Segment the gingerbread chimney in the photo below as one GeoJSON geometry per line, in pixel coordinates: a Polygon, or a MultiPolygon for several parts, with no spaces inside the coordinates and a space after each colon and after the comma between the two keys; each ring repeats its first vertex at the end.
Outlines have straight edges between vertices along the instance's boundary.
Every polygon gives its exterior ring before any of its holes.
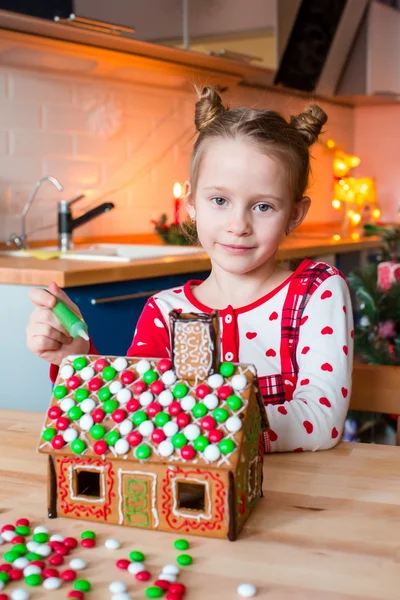
{"type": "Polygon", "coordinates": [[[210,314],[200,313],[184,313],[180,314],[176,311],[170,311],[170,320],[171,342],[173,367],[179,379],[194,380],[202,380],[217,371],[219,364],[219,319],[216,311],[210,314]]]}

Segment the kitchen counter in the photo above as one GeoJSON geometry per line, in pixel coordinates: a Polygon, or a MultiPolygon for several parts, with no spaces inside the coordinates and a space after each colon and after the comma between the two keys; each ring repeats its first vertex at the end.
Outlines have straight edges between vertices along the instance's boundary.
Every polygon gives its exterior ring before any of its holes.
{"type": "MultiPolygon", "coordinates": [[[[70,287],[149,278],[172,275],[205,271],[210,268],[210,262],[206,253],[195,256],[169,257],[159,259],[121,263],[75,261],[62,259],[40,260],[33,258],[0,257],[0,284],[15,284],[33,286],[46,286],[53,280],[60,286],[66,288],[70,287]]],[[[315,257],[327,254],[335,254],[353,252],[379,248],[380,242],[379,237],[369,237],[356,240],[349,238],[343,238],[337,241],[331,235],[314,233],[310,234],[294,233],[283,242],[277,254],[278,259],[283,261],[308,257],[315,257]]]]}
{"type": "MultiPolygon", "coordinates": [[[[397,600],[400,583],[399,558],[399,539],[396,525],[400,510],[399,447],[342,443],[330,451],[268,455],[264,460],[264,497],[258,502],[237,542],[188,536],[193,565],[182,570],[179,580],[188,587],[187,600],[237,598],[236,589],[239,584],[249,581],[258,587],[257,599],[280,600],[397,600]]],[[[33,526],[46,525],[51,532],[78,537],[88,526],[88,522],[62,518],[47,520],[47,456],[37,454],[36,450],[44,414],[2,409],[0,413],[0,453],[2,460],[0,475],[1,526],[22,517],[30,518],[33,526]]],[[[132,549],[142,550],[147,557],[150,571],[155,576],[164,565],[175,561],[176,556],[172,544],[176,536],[160,532],[91,523],[89,528],[96,530],[98,545],[89,551],[78,547],[72,555],[87,559],[88,566],[81,576],[91,582],[93,590],[89,596],[99,600],[110,598],[108,584],[115,579],[126,581],[131,588],[139,591],[138,582],[132,582],[132,576],[115,568],[115,560],[127,556],[132,549]],[[104,549],[104,541],[110,537],[118,539],[122,545],[115,553],[104,549]]],[[[51,592],[52,600],[64,599],[71,586],[65,584],[62,589],[51,592]]],[[[18,582],[7,585],[6,593],[17,587],[26,587],[18,582]]],[[[42,597],[39,590],[33,590],[33,598],[42,597]]],[[[142,597],[146,585],[140,583],[142,597]]]]}

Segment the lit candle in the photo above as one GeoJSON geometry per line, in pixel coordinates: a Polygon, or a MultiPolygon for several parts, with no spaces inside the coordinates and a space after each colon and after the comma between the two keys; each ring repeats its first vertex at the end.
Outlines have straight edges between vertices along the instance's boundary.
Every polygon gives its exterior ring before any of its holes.
{"type": "Polygon", "coordinates": [[[177,225],[181,224],[180,223],[180,207],[183,190],[181,183],[177,182],[174,185],[173,189],[174,201],[174,223],[177,225]]]}

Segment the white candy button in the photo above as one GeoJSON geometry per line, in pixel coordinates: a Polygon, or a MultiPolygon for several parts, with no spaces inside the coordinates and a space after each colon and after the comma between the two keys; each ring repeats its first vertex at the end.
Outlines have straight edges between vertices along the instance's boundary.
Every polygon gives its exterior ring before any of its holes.
{"type": "Polygon", "coordinates": [[[132,574],[137,574],[137,573],[142,571],[146,569],[145,568],[144,563],[140,562],[133,562],[129,564],[127,571],[132,574]]]}
{"type": "MultiPolygon", "coordinates": [[[[106,548],[111,550],[115,550],[120,548],[121,544],[118,540],[111,538],[110,538],[105,541],[105,546],[106,548]]],[[[112,590],[110,586],[110,591],[114,592],[125,591],[126,587],[123,589],[116,590],[112,590]]]]}
{"type": "Polygon", "coordinates": [[[23,571],[24,577],[26,577],[33,574],[41,574],[42,570],[41,568],[35,565],[28,565],[23,571]]]}
{"type": "Polygon", "coordinates": [[[201,432],[200,428],[195,424],[189,424],[184,428],[183,432],[186,438],[191,441],[195,440],[200,434],[201,432]]]}
{"type": "MultiPolygon", "coordinates": [[[[37,542],[33,541],[29,541],[26,545],[28,550],[31,552],[36,552],[37,548],[41,545],[37,542]]],[[[3,536],[7,532],[3,532],[3,536]]],[[[14,534],[15,537],[15,532],[13,532],[14,534]]]]}
{"type": "Polygon", "coordinates": [[[133,422],[128,419],[126,419],[120,423],[119,428],[121,435],[124,436],[128,435],[133,429],[133,422]]]}
{"type": "Polygon", "coordinates": [[[233,389],[239,391],[243,390],[246,386],[247,384],[247,380],[246,378],[243,374],[233,375],[231,382],[233,389]]]}
{"type": "Polygon", "coordinates": [[[233,417],[228,418],[225,424],[226,429],[231,433],[235,433],[239,431],[242,427],[242,423],[239,417],[235,416],[231,416],[233,417]]]}
{"type": "Polygon", "coordinates": [[[44,557],[49,557],[52,552],[52,550],[50,546],[46,544],[43,544],[38,547],[36,552],[41,556],[44,557]]]}
{"type": "Polygon", "coordinates": [[[86,366],[80,371],[80,375],[83,380],[86,381],[92,379],[95,374],[95,373],[94,369],[90,366],[86,366]]]}
{"type": "Polygon", "coordinates": [[[163,430],[164,432],[167,437],[171,437],[175,435],[178,432],[179,428],[176,422],[170,421],[163,426],[163,430]]]}
{"type": "Polygon", "coordinates": [[[240,585],[239,585],[237,589],[237,592],[239,596],[247,598],[255,596],[256,592],[256,588],[254,585],[245,583],[240,585]]]}
{"type": "Polygon", "coordinates": [[[173,564],[169,564],[165,566],[164,566],[162,570],[162,573],[165,574],[170,574],[175,575],[179,574],[180,570],[178,566],[173,564]]]}
{"type": "Polygon", "coordinates": [[[60,578],[56,577],[51,577],[46,579],[45,579],[42,584],[45,589],[50,590],[54,590],[60,588],[62,584],[62,580],[60,578]]]}
{"type": "Polygon", "coordinates": [[[5,530],[7,531],[2,532],[2,538],[7,542],[11,541],[16,535],[15,531],[5,530]]]}
{"type": "Polygon", "coordinates": [[[173,574],[162,572],[164,573],[160,574],[159,579],[165,580],[171,583],[173,583],[177,580],[177,576],[173,574]]]}
{"type": "Polygon", "coordinates": [[[174,372],[175,371],[169,370],[164,373],[161,378],[163,383],[166,385],[170,385],[174,384],[176,380],[176,376],[174,372]]]}
{"type": "Polygon", "coordinates": [[[203,402],[205,405],[209,410],[213,410],[218,406],[219,402],[219,401],[218,397],[214,394],[208,394],[204,397],[203,402]]]}
{"type": "Polygon", "coordinates": [[[110,392],[113,394],[118,394],[123,388],[123,384],[119,381],[113,381],[110,386],[110,392]]]}
{"type": "Polygon", "coordinates": [[[113,367],[119,372],[125,370],[128,364],[126,358],[123,357],[119,357],[115,359],[113,363],[113,367]]]}
{"type": "Polygon", "coordinates": [[[90,414],[86,414],[80,418],[79,422],[80,428],[84,431],[89,431],[93,425],[94,421],[90,414]]]}
{"type": "Polygon", "coordinates": [[[216,389],[223,385],[224,380],[221,374],[214,374],[209,377],[207,381],[208,385],[214,389],[216,389]]]}
{"type": "Polygon", "coordinates": [[[67,413],[69,409],[76,405],[75,401],[71,398],[66,398],[62,400],[60,404],[60,407],[63,412],[67,413]]]}
{"type": "Polygon", "coordinates": [[[220,451],[217,445],[213,444],[209,444],[205,449],[203,453],[206,460],[211,461],[215,461],[219,459],[220,457],[220,451]]]}
{"type": "Polygon", "coordinates": [[[82,559],[78,558],[77,558],[70,560],[69,566],[74,570],[81,570],[85,568],[87,563],[82,559]]]}
{"type": "MultiPolygon", "coordinates": [[[[30,597],[30,592],[22,588],[17,588],[11,592],[10,596],[11,600],[28,600],[30,597]]],[[[3,586],[4,588],[4,583],[3,586]]]]}
{"type": "Polygon", "coordinates": [[[159,395],[158,400],[160,404],[164,407],[169,406],[172,402],[174,399],[172,392],[169,390],[163,390],[159,395]]]}
{"type": "Polygon", "coordinates": [[[66,365],[62,367],[60,371],[61,376],[66,380],[70,378],[74,373],[74,368],[70,365],[66,365]]]}
{"type": "Polygon", "coordinates": [[[64,431],[62,435],[64,440],[66,443],[70,443],[75,440],[78,436],[78,432],[74,428],[70,427],[64,431]]]}
{"type": "Polygon", "coordinates": [[[138,428],[140,434],[144,437],[149,437],[152,433],[154,430],[154,425],[152,421],[148,420],[146,420],[141,423],[138,428]]]}
{"type": "Polygon", "coordinates": [[[174,451],[174,447],[170,441],[164,440],[159,444],[158,448],[159,454],[163,457],[167,457],[172,455],[174,451]]]}
{"type": "Polygon", "coordinates": [[[80,406],[83,412],[86,413],[90,413],[96,407],[96,403],[93,399],[89,398],[87,398],[80,403],[80,406]]]}
{"type": "Polygon", "coordinates": [[[64,537],[63,535],[59,534],[55,534],[51,536],[50,539],[51,542],[55,541],[59,542],[63,542],[65,538],[64,537]]]}
{"type": "Polygon", "coordinates": [[[115,447],[115,450],[118,455],[122,455],[126,454],[129,450],[130,446],[126,439],[119,439],[115,444],[114,449],[115,447]]]}
{"type": "Polygon", "coordinates": [[[144,359],[142,359],[137,363],[136,368],[137,372],[141,375],[142,375],[151,368],[150,362],[144,359]]]}
{"type": "Polygon", "coordinates": [[[113,581],[109,586],[110,593],[111,592],[115,594],[120,593],[124,593],[127,589],[127,585],[125,582],[119,581],[113,581]]]}
{"type": "Polygon", "coordinates": [[[29,560],[24,557],[20,557],[13,561],[13,567],[23,570],[24,569],[29,565],[29,560]]]}
{"type": "Polygon", "coordinates": [[[117,392],[117,399],[121,404],[125,404],[131,399],[132,395],[131,391],[129,389],[125,388],[124,388],[117,392]]]}
{"type": "Polygon", "coordinates": [[[196,404],[196,400],[191,396],[186,396],[180,400],[181,406],[184,412],[190,412],[196,404]]]}
{"type": "Polygon", "coordinates": [[[131,600],[131,595],[130,597],[129,593],[118,593],[120,594],[116,594],[111,597],[111,600],[131,600]]]}
{"type": "Polygon", "coordinates": [[[153,395],[151,392],[147,391],[144,392],[139,395],[139,401],[141,405],[141,406],[146,407],[153,401],[153,395]]]}
{"type": "Polygon", "coordinates": [[[39,533],[43,533],[48,534],[49,532],[48,528],[47,528],[44,526],[38,526],[34,529],[33,533],[35,534],[39,533]]]}

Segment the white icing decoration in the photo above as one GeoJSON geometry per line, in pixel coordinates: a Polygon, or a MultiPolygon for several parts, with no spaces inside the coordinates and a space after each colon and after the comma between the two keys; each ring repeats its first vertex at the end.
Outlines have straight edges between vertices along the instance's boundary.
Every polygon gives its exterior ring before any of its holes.
{"type": "Polygon", "coordinates": [[[51,542],[55,541],[59,542],[63,542],[65,538],[62,534],[55,534],[51,536],[50,539],[51,542]]]}
{"type": "Polygon", "coordinates": [[[146,407],[153,401],[153,395],[151,392],[147,391],[140,393],[139,400],[141,406],[146,407]]]}
{"type": "Polygon", "coordinates": [[[25,578],[26,577],[33,574],[40,574],[42,573],[42,569],[39,567],[35,565],[29,565],[23,570],[23,574],[25,578]]]}
{"type": "Polygon", "coordinates": [[[188,440],[191,441],[195,440],[199,435],[200,435],[201,431],[198,425],[194,424],[189,424],[184,428],[183,433],[188,440]]]}
{"type": "Polygon", "coordinates": [[[112,366],[119,372],[125,370],[128,364],[128,363],[125,357],[117,357],[114,361],[112,366]]]}
{"type": "Polygon", "coordinates": [[[167,437],[171,437],[177,433],[179,429],[177,423],[173,421],[169,421],[163,426],[163,430],[167,437]]]}
{"type": "Polygon", "coordinates": [[[256,592],[256,588],[253,584],[249,584],[243,583],[238,586],[237,591],[237,592],[239,596],[247,598],[255,596],[256,592]]]}
{"type": "Polygon", "coordinates": [[[132,398],[132,394],[130,390],[126,388],[122,388],[117,394],[117,399],[120,403],[121,404],[125,404],[132,398]]]}
{"type": "Polygon", "coordinates": [[[126,454],[129,450],[130,446],[126,439],[120,438],[116,443],[114,447],[115,451],[118,455],[122,455],[126,454]]]}
{"type": "Polygon", "coordinates": [[[24,569],[29,565],[29,560],[24,557],[20,557],[13,561],[13,569],[15,566],[15,568],[23,570],[24,569]]]}
{"type": "MultiPolygon", "coordinates": [[[[108,549],[113,550],[119,549],[121,547],[121,543],[117,540],[112,538],[108,538],[105,542],[104,546],[108,549]]],[[[114,591],[116,592],[121,591],[125,591],[126,589],[126,584],[123,584],[124,587],[125,585],[125,589],[116,590],[112,590],[111,587],[112,584],[110,584],[110,591],[114,591]]]]}
{"type": "Polygon", "coordinates": [[[136,365],[136,369],[139,374],[142,375],[151,368],[150,362],[148,360],[142,359],[136,365]]]}
{"type": "Polygon", "coordinates": [[[130,563],[127,570],[130,574],[134,574],[134,575],[146,569],[144,563],[140,562],[133,562],[131,563],[130,563]]]}
{"type": "Polygon", "coordinates": [[[75,401],[71,398],[66,398],[61,401],[60,406],[61,410],[65,413],[67,413],[70,409],[71,408],[76,405],[75,401]]]}
{"type": "Polygon", "coordinates": [[[173,504],[172,502],[172,512],[175,516],[190,519],[195,519],[199,522],[202,520],[210,521],[213,517],[211,499],[210,484],[207,480],[185,475],[185,483],[194,483],[205,486],[205,497],[206,499],[204,512],[187,510],[189,511],[186,512],[177,506],[179,506],[177,492],[178,486],[177,484],[182,480],[182,476],[178,475],[171,478],[171,487],[173,504]]]}
{"type": "Polygon", "coordinates": [[[119,428],[120,432],[122,436],[126,436],[127,435],[133,430],[134,426],[132,421],[128,419],[126,419],[120,423],[119,428]]]}
{"type": "MultiPolygon", "coordinates": [[[[126,474],[131,475],[135,475],[140,477],[147,476],[152,479],[151,500],[151,507],[153,519],[153,527],[157,528],[159,524],[159,519],[158,515],[156,502],[157,496],[157,474],[143,471],[125,471],[119,468],[118,473],[118,496],[120,500],[119,503],[119,524],[123,525],[124,521],[123,502],[124,495],[122,491],[123,485],[123,475],[126,474]]],[[[139,564],[137,563],[130,563],[133,564],[139,564]]]]}
{"type": "Polygon", "coordinates": [[[91,398],[87,398],[80,403],[80,406],[83,412],[86,413],[90,413],[96,406],[96,402],[91,398]]]}
{"type": "Polygon", "coordinates": [[[201,320],[189,321],[185,319],[177,319],[174,324],[174,364],[178,377],[182,379],[188,379],[195,378],[198,380],[202,380],[206,378],[210,372],[213,364],[214,345],[212,333],[213,325],[209,322],[205,322],[201,320]]]}
{"type": "Polygon", "coordinates": [[[16,535],[15,531],[5,530],[7,531],[2,532],[2,537],[6,542],[10,542],[17,534],[16,535]]]}
{"type": "Polygon", "coordinates": [[[196,401],[192,396],[188,395],[181,399],[180,402],[182,408],[184,412],[189,412],[192,410],[196,403],[196,401]]]}
{"type": "Polygon", "coordinates": [[[165,565],[162,570],[162,574],[171,574],[175,575],[179,574],[180,570],[178,566],[174,564],[167,564],[169,565],[165,565]]]}
{"type": "Polygon", "coordinates": [[[76,439],[77,439],[78,435],[78,431],[75,429],[71,427],[70,427],[64,431],[62,435],[64,440],[66,443],[70,443],[76,439]]]}
{"type": "Polygon", "coordinates": [[[75,558],[70,561],[69,565],[71,568],[71,569],[79,571],[80,570],[84,569],[87,565],[87,564],[83,559],[77,558],[75,558]]]}
{"type": "Polygon", "coordinates": [[[46,544],[43,544],[38,547],[36,552],[41,556],[44,557],[49,557],[52,552],[52,550],[50,546],[46,544]]]}
{"type": "Polygon", "coordinates": [[[60,370],[61,377],[65,379],[66,380],[70,378],[74,373],[74,368],[70,365],[64,365],[60,370]]]}
{"type": "Polygon", "coordinates": [[[205,448],[204,453],[203,453],[206,460],[212,462],[218,460],[220,457],[220,451],[217,445],[215,444],[210,444],[205,448]]]}
{"type": "Polygon", "coordinates": [[[51,578],[46,578],[43,582],[43,587],[48,590],[54,590],[60,588],[62,584],[62,580],[60,578],[56,577],[49,577],[51,578]]]}
{"type": "Polygon", "coordinates": [[[111,383],[109,387],[110,391],[113,395],[117,394],[123,389],[123,385],[121,382],[116,380],[111,383]]]}
{"type": "Polygon", "coordinates": [[[164,407],[166,407],[170,405],[174,399],[172,392],[169,390],[164,390],[159,394],[158,399],[159,403],[164,407]]]}
{"type": "Polygon", "coordinates": [[[150,437],[151,434],[154,430],[154,424],[151,420],[147,420],[145,421],[144,421],[139,425],[138,430],[144,438],[145,437],[150,437]]]}
{"type": "Polygon", "coordinates": [[[47,528],[44,526],[37,526],[34,530],[33,532],[34,534],[39,533],[43,533],[48,534],[49,532],[48,528],[47,528]]]}
{"type": "Polygon", "coordinates": [[[222,375],[218,374],[214,374],[209,377],[207,381],[208,385],[214,389],[216,389],[222,386],[224,381],[222,375]]]}
{"type": "Polygon", "coordinates": [[[219,402],[219,401],[218,397],[214,394],[207,394],[202,401],[209,410],[213,410],[218,406],[219,402]]]}
{"type": "Polygon", "coordinates": [[[70,498],[77,501],[81,502],[92,503],[104,503],[105,501],[106,486],[105,483],[105,468],[103,465],[99,466],[85,464],[84,469],[92,471],[99,473],[100,485],[101,496],[95,498],[90,496],[80,495],[75,495],[75,490],[74,481],[76,480],[74,474],[75,471],[79,471],[83,466],[79,463],[75,465],[70,465],[68,470],[69,478],[69,490],[70,498]]]}
{"type": "Polygon", "coordinates": [[[242,374],[237,374],[232,377],[231,384],[233,389],[239,391],[240,391],[244,390],[247,384],[247,380],[245,376],[242,374]]]}
{"type": "Polygon", "coordinates": [[[167,457],[171,456],[174,452],[174,448],[171,442],[167,440],[163,440],[159,445],[158,448],[159,454],[163,457],[167,457]]]}
{"type": "MultiPolygon", "coordinates": [[[[110,592],[115,593],[122,593],[126,591],[127,589],[127,585],[125,582],[119,581],[113,581],[109,586],[109,588],[110,592]]],[[[106,545],[108,541],[116,541],[114,540],[106,540],[106,545]]]]}
{"type": "Polygon", "coordinates": [[[86,381],[87,381],[93,378],[95,374],[95,373],[94,369],[90,366],[86,366],[80,371],[80,375],[83,380],[86,381]]]}
{"type": "MultiPolygon", "coordinates": [[[[30,597],[30,592],[22,588],[17,588],[12,591],[10,596],[11,600],[28,600],[30,597]]],[[[3,584],[0,588],[1,589],[3,589],[5,584],[3,583],[5,582],[0,582],[3,584]]]]}
{"type": "Polygon", "coordinates": [[[80,418],[79,423],[80,428],[84,431],[89,431],[93,425],[94,421],[90,414],[86,414],[80,418]]]}
{"type": "Polygon", "coordinates": [[[254,365],[248,365],[248,370],[255,375],[256,375],[256,369],[254,365]]]}
{"type": "Polygon", "coordinates": [[[226,429],[231,433],[235,433],[239,431],[242,427],[242,422],[240,418],[236,416],[233,416],[228,418],[225,424],[226,429]]]}
{"type": "Polygon", "coordinates": [[[175,372],[171,370],[169,370],[164,373],[163,374],[161,378],[163,383],[166,385],[171,385],[175,383],[177,378],[175,372]]]}

